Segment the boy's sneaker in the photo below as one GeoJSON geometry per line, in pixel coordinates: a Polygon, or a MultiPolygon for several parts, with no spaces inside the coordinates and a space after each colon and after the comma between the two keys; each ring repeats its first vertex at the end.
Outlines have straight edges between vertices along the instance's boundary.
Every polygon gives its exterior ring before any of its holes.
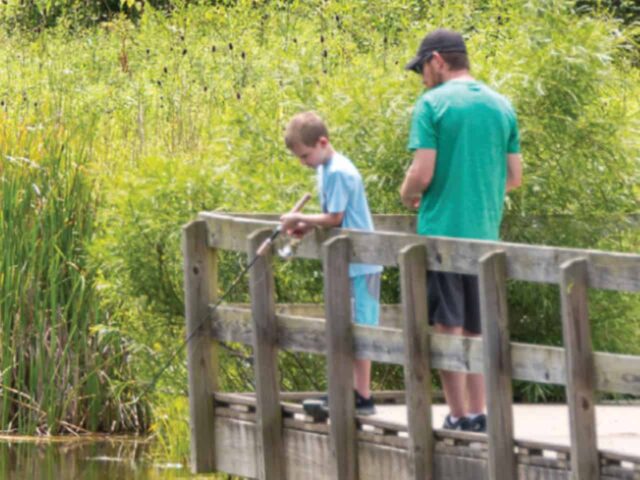
{"type": "Polygon", "coordinates": [[[455,422],[451,420],[451,415],[447,415],[443,424],[443,429],[465,431],[467,430],[469,420],[465,417],[458,418],[455,422]]]}
{"type": "Polygon", "coordinates": [[[472,432],[481,433],[485,433],[487,430],[487,426],[486,424],[487,418],[485,414],[481,414],[471,418],[466,417],[466,422],[465,427],[463,430],[472,432]]]}
{"type": "MultiPolygon", "coordinates": [[[[306,413],[311,416],[317,421],[322,421],[329,415],[329,407],[328,396],[326,395],[316,399],[303,400],[303,408],[306,413]]],[[[376,414],[375,404],[371,396],[369,398],[365,398],[356,391],[354,391],[355,397],[355,409],[357,415],[366,416],[376,414]]]]}
{"type": "Polygon", "coordinates": [[[366,416],[375,414],[376,412],[375,404],[371,395],[367,398],[363,397],[356,389],[355,392],[355,407],[357,415],[366,416]]]}

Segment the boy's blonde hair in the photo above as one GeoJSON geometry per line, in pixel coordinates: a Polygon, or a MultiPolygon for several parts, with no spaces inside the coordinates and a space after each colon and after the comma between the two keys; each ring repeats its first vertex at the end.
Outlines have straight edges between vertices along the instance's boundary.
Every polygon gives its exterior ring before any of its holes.
{"type": "Polygon", "coordinates": [[[314,147],[321,137],[329,138],[328,130],[322,118],[314,112],[310,111],[296,114],[288,124],[285,133],[285,145],[291,150],[294,146],[302,144],[308,147],[314,147]]]}

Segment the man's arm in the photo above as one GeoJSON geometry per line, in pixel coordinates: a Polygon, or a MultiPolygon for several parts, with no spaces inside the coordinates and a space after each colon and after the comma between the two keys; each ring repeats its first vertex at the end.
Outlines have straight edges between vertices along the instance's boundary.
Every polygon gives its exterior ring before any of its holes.
{"type": "Polygon", "coordinates": [[[406,174],[400,190],[401,199],[403,204],[410,208],[417,208],[424,191],[426,191],[433,177],[436,159],[436,149],[419,149],[415,151],[413,161],[406,174]]]}
{"type": "Polygon", "coordinates": [[[507,154],[507,173],[506,190],[507,192],[519,187],[522,182],[522,159],[521,154],[507,154]]]}

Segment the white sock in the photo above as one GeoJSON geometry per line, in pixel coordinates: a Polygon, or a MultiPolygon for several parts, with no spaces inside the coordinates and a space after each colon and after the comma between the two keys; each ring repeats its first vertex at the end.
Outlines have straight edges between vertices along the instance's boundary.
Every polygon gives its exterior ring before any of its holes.
{"type": "Polygon", "coordinates": [[[452,415],[449,415],[449,419],[451,423],[456,423],[460,418],[461,417],[456,417],[452,415]]]}
{"type": "Polygon", "coordinates": [[[467,417],[469,420],[473,420],[483,414],[482,412],[480,413],[469,413],[467,416],[467,417]]]}

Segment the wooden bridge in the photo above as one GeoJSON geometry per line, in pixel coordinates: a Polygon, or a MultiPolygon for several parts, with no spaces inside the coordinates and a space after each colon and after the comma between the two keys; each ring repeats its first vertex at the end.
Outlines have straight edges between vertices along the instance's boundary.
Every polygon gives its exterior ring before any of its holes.
{"type": "Polygon", "coordinates": [[[593,352],[586,296],[588,289],[640,292],[640,255],[506,243],[417,236],[411,233],[416,227],[409,216],[373,216],[377,232],[340,229],[318,230],[306,236],[296,251],[297,258],[322,259],[324,275],[324,305],[276,305],[270,255],[260,256],[250,271],[251,306],[222,304],[214,313],[211,308],[217,298],[217,250],[245,252],[251,261],[258,247],[277,224],[274,216],[203,213],[183,231],[187,335],[194,335],[188,346],[192,471],[201,472],[221,471],[249,478],[325,480],[452,479],[640,479],[640,451],[628,453],[599,449],[595,417],[595,390],[640,396],[640,356],[593,352]],[[427,326],[426,269],[479,275],[483,332],[481,339],[433,334],[427,326]],[[564,348],[511,342],[508,323],[506,279],[556,284],[560,286],[564,348]],[[434,429],[432,425],[431,368],[484,373],[487,389],[488,435],[434,429]],[[570,438],[568,445],[515,438],[511,379],[566,385],[570,438]],[[276,352],[280,349],[326,355],[330,403],[330,422],[315,422],[304,415],[300,402],[308,393],[280,392],[276,352]],[[402,306],[383,305],[379,328],[351,324],[349,261],[400,267],[402,306]],[[406,392],[380,392],[374,395],[378,405],[406,404],[406,421],[354,416],[352,359],[356,357],[404,366],[406,392]],[[223,393],[218,390],[217,343],[238,342],[253,347],[256,393],[223,393]]]}

